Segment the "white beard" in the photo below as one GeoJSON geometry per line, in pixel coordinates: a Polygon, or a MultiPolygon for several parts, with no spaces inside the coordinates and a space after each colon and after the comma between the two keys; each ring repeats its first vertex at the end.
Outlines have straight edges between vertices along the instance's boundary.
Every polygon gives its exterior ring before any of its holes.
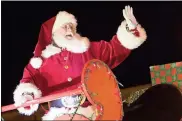
{"type": "Polygon", "coordinates": [[[78,34],[75,34],[71,40],[66,39],[63,35],[59,34],[54,34],[53,39],[55,43],[58,46],[62,48],[67,50],[68,51],[75,53],[82,53],[88,50],[90,43],[89,45],[89,41],[88,38],[84,37],[82,37],[78,34]]]}

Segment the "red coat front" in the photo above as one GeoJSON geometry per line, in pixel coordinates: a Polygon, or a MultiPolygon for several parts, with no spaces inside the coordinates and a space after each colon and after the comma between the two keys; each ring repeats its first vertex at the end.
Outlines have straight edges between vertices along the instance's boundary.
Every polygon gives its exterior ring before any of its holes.
{"type": "Polygon", "coordinates": [[[65,50],[46,59],[45,58],[42,65],[39,69],[35,69],[29,64],[25,69],[23,79],[22,78],[21,82],[33,82],[42,92],[44,96],[50,93],[61,91],[71,90],[79,87],[80,83],[80,78],[83,67],[86,62],[92,59],[98,59],[103,61],[107,64],[108,64],[110,68],[113,68],[117,66],[129,55],[130,51],[130,50],[122,46],[120,42],[117,37],[118,36],[114,36],[110,42],[103,41],[103,40],[99,42],[92,42],[90,43],[90,47],[87,52],[81,53],[72,53],[70,52],[65,50]]]}

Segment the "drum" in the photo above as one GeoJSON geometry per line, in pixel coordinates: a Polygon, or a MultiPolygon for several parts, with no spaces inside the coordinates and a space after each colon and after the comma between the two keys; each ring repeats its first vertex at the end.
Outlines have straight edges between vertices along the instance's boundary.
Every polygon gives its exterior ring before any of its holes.
{"type": "Polygon", "coordinates": [[[86,63],[83,69],[82,74],[82,80],[81,80],[83,85],[82,88],[87,98],[96,108],[96,120],[121,120],[123,116],[123,111],[122,100],[119,87],[116,79],[114,75],[108,66],[103,62],[99,60],[95,59],[86,63]]]}

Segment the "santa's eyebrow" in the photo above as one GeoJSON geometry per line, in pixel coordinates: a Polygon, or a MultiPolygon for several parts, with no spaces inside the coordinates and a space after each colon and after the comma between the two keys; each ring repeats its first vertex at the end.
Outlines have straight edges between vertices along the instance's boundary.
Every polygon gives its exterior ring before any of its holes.
{"type": "Polygon", "coordinates": [[[72,22],[71,24],[70,22],[69,25],[73,26],[72,22]]]}

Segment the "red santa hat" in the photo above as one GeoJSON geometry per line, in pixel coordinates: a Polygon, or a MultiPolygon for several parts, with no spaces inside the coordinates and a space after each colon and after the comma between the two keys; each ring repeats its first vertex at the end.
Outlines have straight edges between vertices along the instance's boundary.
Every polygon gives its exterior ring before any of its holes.
{"type": "Polygon", "coordinates": [[[40,56],[42,55],[42,51],[47,48],[54,50],[57,52],[59,52],[58,48],[49,46],[46,46],[52,43],[52,36],[55,31],[62,26],[67,23],[72,23],[75,28],[77,27],[77,21],[74,15],[71,14],[65,11],[60,11],[56,16],[50,19],[44,23],[42,24],[41,29],[39,35],[38,43],[36,45],[34,52],[34,57],[30,60],[30,64],[31,64],[33,68],[37,69],[40,68],[43,62],[44,57],[40,56]]]}

